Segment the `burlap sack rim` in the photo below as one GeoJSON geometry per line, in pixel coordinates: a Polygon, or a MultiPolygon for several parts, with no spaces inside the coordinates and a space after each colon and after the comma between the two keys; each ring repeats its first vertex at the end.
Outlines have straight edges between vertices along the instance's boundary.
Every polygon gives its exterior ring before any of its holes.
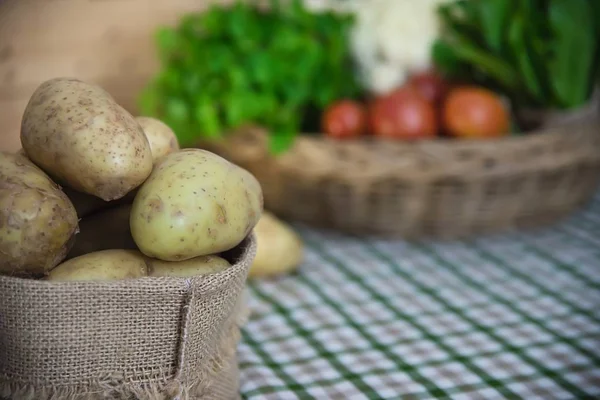
{"type": "MultiPolygon", "coordinates": [[[[234,311],[228,318],[226,331],[219,343],[213,356],[208,362],[214,367],[193,376],[185,376],[178,379],[167,375],[162,379],[149,383],[142,383],[135,381],[129,381],[117,388],[110,384],[105,384],[100,378],[96,381],[87,383],[91,387],[97,387],[97,391],[82,393],[81,387],[66,385],[58,387],[39,386],[33,383],[16,382],[5,375],[0,376],[0,399],[10,395],[12,399],[35,400],[41,399],[92,400],[122,398],[127,399],[132,395],[141,400],[181,400],[203,398],[203,393],[208,393],[214,382],[218,381],[217,375],[228,368],[231,362],[236,362],[235,352],[241,335],[240,330],[248,317],[249,311],[245,305],[244,292],[242,292],[234,311]],[[118,397],[107,397],[107,392],[112,395],[118,397]]],[[[211,275],[213,287],[209,290],[202,284],[206,277],[181,278],[177,277],[147,277],[126,281],[100,282],[51,282],[4,276],[0,277],[0,282],[19,282],[20,285],[46,288],[50,285],[59,285],[77,289],[86,288],[103,289],[126,288],[139,288],[145,286],[154,290],[170,292],[179,288],[183,291],[188,290],[192,282],[196,283],[197,295],[207,295],[226,287],[230,281],[242,275],[246,277],[250,266],[256,252],[256,238],[252,231],[233,251],[238,250],[233,265],[224,271],[211,275]]]]}
{"type": "Polygon", "coordinates": [[[19,282],[33,288],[44,288],[51,286],[69,287],[75,289],[84,289],[87,287],[92,287],[100,289],[125,288],[135,286],[149,286],[155,289],[170,291],[175,287],[179,287],[184,291],[191,282],[197,284],[201,294],[209,294],[220,289],[240,273],[240,269],[244,268],[244,260],[254,256],[251,253],[255,244],[255,235],[253,231],[241,241],[236,248],[242,249],[236,260],[231,267],[219,272],[210,275],[212,282],[211,288],[209,289],[201,283],[208,282],[207,276],[198,276],[189,278],[173,277],[144,277],[131,280],[101,281],[77,281],[55,282],[51,281],[30,279],[26,278],[0,275],[0,282],[19,282]]]}

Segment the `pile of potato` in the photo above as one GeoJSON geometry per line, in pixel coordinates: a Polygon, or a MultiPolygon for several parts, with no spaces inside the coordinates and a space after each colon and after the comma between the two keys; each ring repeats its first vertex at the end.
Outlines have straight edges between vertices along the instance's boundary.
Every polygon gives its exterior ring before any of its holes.
{"type": "Polygon", "coordinates": [[[180,149],[172,131],[160,121],[144,117],[135,118],[123,108],[102,88],[76,79],[56,78],[42,83],[33,94],[24,112],[21,133],[22,150],[18,154],[0,153],[0,274],[58,281],[127,279],[148,276],[170,276],[187,277],[222,271],[231,265],[221,254],[238,245],[254,229],[264,211],[260,184],[249,172],[212,153],[199,149],[180,149]]]}

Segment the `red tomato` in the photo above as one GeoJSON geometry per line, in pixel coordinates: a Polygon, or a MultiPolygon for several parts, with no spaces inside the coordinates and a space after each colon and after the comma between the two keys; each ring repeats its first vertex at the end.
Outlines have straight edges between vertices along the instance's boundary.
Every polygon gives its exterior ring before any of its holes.
{"type": "Polygon", "coordinates": [[[378,136],[405,139],[417,139],[436,136],[438,129],[438,123],[434,106],[415,90],[413,88],[406,86],[387,95],[377,98],[370,107],[370,125],[373,133],[378,136]]]}
{"type": "Polygon", "coordinates": [[[452,90],[447,97],[444,103],[442,112],[444,128],[451,135],[459,137],[495,137],[502,136],[508,133],[510,124],[510,120],[509,113],[501,99],[497,94],[485,88],[473,86],[464,86],[452,90]]]}
{"type": "Polygon", "coordinates": [[[322,117],[321,126],[323,131],[330,136],[337,138],[352,138],[360,135],[365,132],[367,118],[365,109],[360,103],[350,100],[340,100],[327,108],[322,117]]]}
{"type": "Polygon", "coordinates": [[[415,74],[410,77],[407,84],[415,89],[429,101],[434,104],[439,104],[443,99],[448,91],[448,84],[438,73],[428,71],[415,74]]]}

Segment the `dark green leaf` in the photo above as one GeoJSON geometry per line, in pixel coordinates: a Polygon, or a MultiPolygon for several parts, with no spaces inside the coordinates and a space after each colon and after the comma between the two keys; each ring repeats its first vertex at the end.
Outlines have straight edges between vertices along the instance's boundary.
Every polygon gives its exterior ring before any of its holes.
{"type": "Polygon", "coordinates": [[[455,52],[452,46],[441,40],[437,40],[432,47],[432,58],[437,68],[443,73],[450,76],[455,76],[459,74],[461,67],[461,61],[455,52]]]}
{"type": "Polygon", "coordinates": [[[595,27],[596,31],[596,36],[597,40],[600,40],[600,1],[596,0],[589,0],[591,5],[592,9],[593,16],[592,19],[594,22],[595,27]]]}
{"type": "Polygon", "coordinates": [[[438,8],[438,13],[443,21],[445,28],[455,34],[461,35],[467,38],[474,43],[477,43],[481,41],[481,31],[479,25],[477,11],[473,8],[477,6],[477,4],[470,1],[459,0],[451,2],[443,3],[438,8]]]}
{"type": "Polygon", "coordinates": [[[201,14],[200,15],[200,21],[199,23],[208,36],[216,37],[221,36],[224,32],[227,26],[224,22],[225,22],[226,16],[219,7],[215,6],[210,10],[201,14]]]}
{"type": "Polygon", "coordinates": [[[510,23],[509,28],[508,41],[514,57],[515,57],[528,94],[536,100],[543,100],[543,95],[541,86],[537,72],[534,67],[531,58],[531,53],[528,49],[526,44],[525,29],[525,22],[522,15],[515,15],[510,23]]]}
{"type": "Polygon", "coordinates": [[[549,0],[549,18],[554,38],[555,54],[549,65],[553,89],[561,104],[565,107],[573,107],[581,105],[586,101],[590,93],[592,73],[596,42],[595,29],[592,19],[593,13],[589,0],[549,0]]]}
{"type": "Polygon", "coordinates": [[[335,94],[335,90],[332,86],[326,85],[321,85],[317,90],[316,95],[317,105],[322,108],[326,107],[329,104],[334,100],[336,96],[335,94]]]}
{"type": "Polygon", "coordinates": [[[595,56],[595,78],[592,82],[596,87],[600,85],[600,1],[596,0],[590,0],[591,5],[593,10],[593,18],[595,29],[595,45],[596,49],[595,56]]]}
{"type": "Polygon", "coordinates": [[[511,90],[518,88],[519,82],[518,75],[511,65],[502,59],[473,46],[465,40],[456,38],[452,44],[453,51],[456,57],[463,62],[467,62],[473,65],[477,69],[481,71],[511,90]]]}
{"type": "MultiPolygon", "coordinates": [[[[496,53],[501,53],[502,51],[505,28],[509,20],[509,14],[510,10],[513,6],[514,0],[488,0],[477,2],[482,31],[488,46],[496,53]]],[[[515,0],[519,1],[523,0],[515,0]]]]}

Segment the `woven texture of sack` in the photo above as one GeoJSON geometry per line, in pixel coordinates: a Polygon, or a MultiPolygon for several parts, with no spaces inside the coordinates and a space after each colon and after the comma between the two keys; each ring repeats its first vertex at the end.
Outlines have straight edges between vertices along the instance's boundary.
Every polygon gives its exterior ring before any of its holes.
{"type": "Polygon", "coordinates": [[[235,352],[239,337],[239,328],[246,314],[243,292],[248,271],[256,250],[255,239],[251,236],[225,256],[235,262],[232,267],[220,273],[188,279],[178,278],[145,278],[128,281],[100,282],[51,282],[0,277],[0,396],[10,399],[29,400],[60,399],[138,399],[143,400],[176,399],[230,399],[236,385],[229,391],[223,389],[223,382],[233,382],[235,370],[227,360],[235,360],[235,352]]]}
{"type": "Polygon", "coordinates": [[[370,138],[365,140],[335,140],[323,136],[305,135],[299,137],[290,151],[278,156],[269,154],[267,134],[259,128],[243,129],[218,142],[201,142],[199,146],[217,153],[251,171],[262,184],[266,208],[282,217],[318,226],[359,234],[373,234],[411,238],[428,237],[453,238],[517,228],[539,226],[557,221],[590,199],[600,182],[600,136],[599,101],[593,101],[589,106],[568,115],[548,115],[544,126],[526,135],[484,140],[439,139],[410,143],[399,141],[370,138]]]}

